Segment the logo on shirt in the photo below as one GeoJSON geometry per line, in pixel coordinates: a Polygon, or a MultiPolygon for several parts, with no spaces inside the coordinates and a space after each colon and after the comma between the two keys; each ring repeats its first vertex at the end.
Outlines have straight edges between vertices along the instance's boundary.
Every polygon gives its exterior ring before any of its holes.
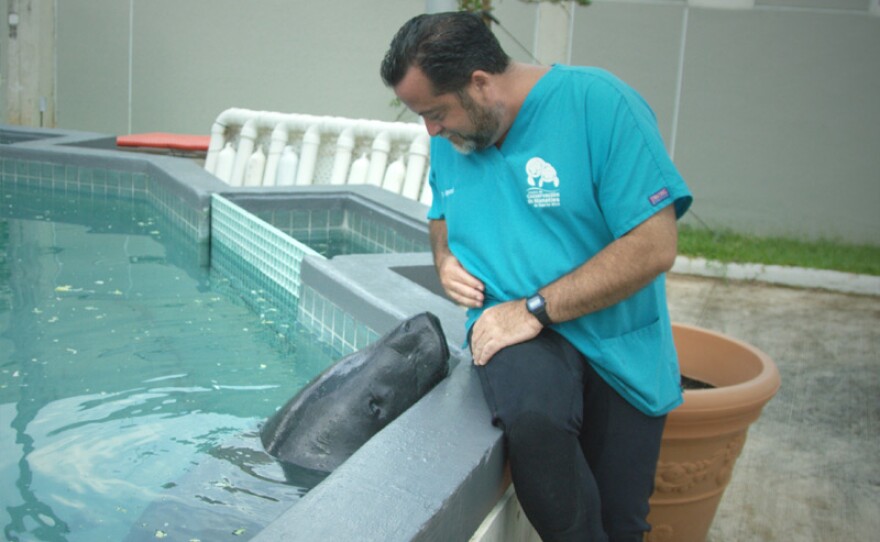
{"type": "Polygon", "coordinates": [[[556,207],[560,206],[560,195],[559,188],[560,180],[558,177],[556,169],[550,164],[539,157],[533,157],[526,164],[525,168],[529,187],[526,193],[528,204],[536,208],[551,207],[556,207]]]}

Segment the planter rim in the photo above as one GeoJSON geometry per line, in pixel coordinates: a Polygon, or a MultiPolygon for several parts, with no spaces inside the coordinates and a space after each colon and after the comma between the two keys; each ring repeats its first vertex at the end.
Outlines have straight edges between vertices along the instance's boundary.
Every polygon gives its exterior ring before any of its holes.
{"type": "Polygon", "coordinates": [[[681,418],[708,414],[732,416],[761,407],[773,397],[781,385],[781,379],[777,366],[766,353],[749,344],[723,333],[688,324],[673,323],[673,327],[689,332],[711,337],[713,340],[726,343],[740,350],[758,362],[761,368],[757,375],[741,383],[711,389],[687,390],[683,393],[684,403],[671,412],[670,416],[681,418]]]}

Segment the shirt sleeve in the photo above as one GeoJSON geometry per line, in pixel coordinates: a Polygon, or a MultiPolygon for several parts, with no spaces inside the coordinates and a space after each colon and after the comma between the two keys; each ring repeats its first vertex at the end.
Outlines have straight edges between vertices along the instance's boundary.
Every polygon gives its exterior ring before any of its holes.
{"type": "Polygon", "coordinates": [[[597,184],[597,193],[600,206],[614,238],[619,238],[667,205],[675,204],[677,217],[682,217],[692,201],[692,196],[666,150],[653,113],[647,103],[631,88],[619,80],[608,78],[591,85],[587,93],[587,106],[589,141],[596,143],[591,153],[595,158],[593,178],[597,184]]]}

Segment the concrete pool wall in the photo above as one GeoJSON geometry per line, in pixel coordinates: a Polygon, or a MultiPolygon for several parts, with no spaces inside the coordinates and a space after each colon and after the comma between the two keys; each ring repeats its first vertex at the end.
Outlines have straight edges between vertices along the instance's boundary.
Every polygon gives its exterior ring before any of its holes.
{"type": "MultiPolygon", "coordinates": [[[[477,378],[462,347],[464,340],[464,312],[442,296],[434,274],[429,251],[386,254],[351,254],[329,259],[307,256],[302,260],[301,283],[381,334],[406,317],[429,310],[440,318],[452,351],[450,375],[408,411],[374,437],[325,480],[252,539],[261,541],[366,540],[468,540],[491,510],[506,487],[500,432],[492,428],[477,378]]],[[[147,174],[159,185],[158,202],[182,228],[189,229],[199,240],[196,256],[206,266],[208,261],[210,194],[219,193],[232,201],[259,198],[350,199],[386,222],[400,222],[411,237],[421,231],[427,241],[426,207],[376,187],[332,187],[316,186],[280,189],[232,189],[209,174],[192,160],[149,154],[124,153],[100,148],[109,139],[106,135],[0,126],[6,144],[0,144],[0,163],[28,163],[24,175],[40,183],[41,167],[65,174],[65,182],[101,184],[101,178],[89,178],[89,168],[131,172],[133,180],[147,174]]]]}

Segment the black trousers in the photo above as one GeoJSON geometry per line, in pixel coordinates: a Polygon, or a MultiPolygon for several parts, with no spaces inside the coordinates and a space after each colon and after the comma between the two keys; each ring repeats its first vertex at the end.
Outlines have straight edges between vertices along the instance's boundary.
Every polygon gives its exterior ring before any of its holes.
{"type": "Polygon", "coordinates": [[[514,487],[524,511],[543,541],[641,542],[645,531],[651,530],[646,521],[665,417],[648,417],[628,403],[592,369],[588,360],[560,335],[546,328],[539,336],[528,342],[511,346],[497,353],[487,365],[477,367],[485,396],[493,417],[493,423],[503,429],[514,487]]]}

